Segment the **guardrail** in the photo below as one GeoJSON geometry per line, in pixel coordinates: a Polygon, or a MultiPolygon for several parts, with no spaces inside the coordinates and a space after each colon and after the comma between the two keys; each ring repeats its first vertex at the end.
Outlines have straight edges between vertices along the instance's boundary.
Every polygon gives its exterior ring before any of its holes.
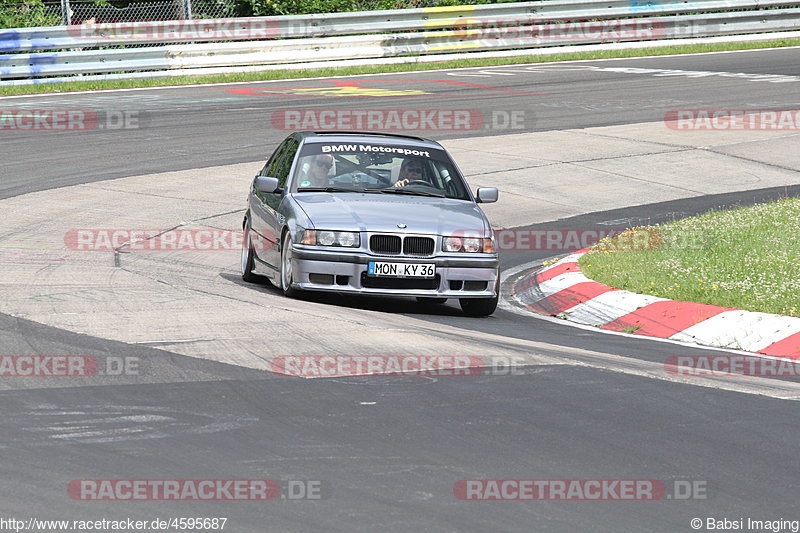
{"type": "Polygon", "coordinates": [[[0,78],[7,80],[0,84],[41,83],[64,80],[46,77],[119,72],[147,72],[155,78],[175,69],[270,65],[359,58],[374,58],[491,50],[530,49],[548,46],[699,37],[794,30],[800,29],[799,0],[706,0],[659,3],[655,0],[549,0],[533,2],[333,14],[226,19],[117,23],[0,30],[0,78]]]}

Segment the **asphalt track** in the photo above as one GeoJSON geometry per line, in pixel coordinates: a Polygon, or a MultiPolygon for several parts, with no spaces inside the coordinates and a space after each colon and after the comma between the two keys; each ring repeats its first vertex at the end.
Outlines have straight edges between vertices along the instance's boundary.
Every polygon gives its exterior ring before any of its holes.
{"type": "MultiPolygon", "coordinates": [[[[102,357],[136,356],[148,362],[148,375],[124,384],[111,378],[94,380],[90,385],[3,383],[0,446],[2,450],[0,516],[78,519],[191,516],[227,516],[229,531],[689,531],[691,518],[799,519],[793,489],[798,478],[796,403],[774,397],[672,382],[588,366],[536,364],[519,375],[460,378],[385,377],[300,380],[58,330],[18,318],[1,317],[0,354],[81,354],[102,357]],[[319,480],[324,488],[321,500],[222,503],[160,502],[76,502],[66,494],[69,480],[82,479],[255,478],[319,480]],[[707,483],[708,498],[648,502],[461,502],[452,495],[456,481],[473,478],[698,480],[707,483]]],[[[0,154],[4,163],[0,198],[125,176],[258,160],[286,133],[275,129],[269,118],[273,110],[308,107],[397,108],[398,99],[329,98],[230,93],[220,86],[86,95],[58,95],[7,100],[4,107],[65,107],[138,111],[144,126],[136,130],[92,131],[79,134],[3,133],[0,154]]],[[[673,108],[798,108],[798,82],[678,74],[664,76],[603,71],[537,69],[531,72],[500,73],[460,72],[471,76],[446,76],[441,73],[364,77],[385,89],[403,89],[415,84],[441,96],[424,98],[424,105],[493,111],[525,110],[525,132],[656,121],[673,108]],[[441,80],[486,85],[494,89],[436,83],[441,80]]],[[[677,354],[697,354],[698,349],[571,328],[502,311],[486,321],[463,318],[455,306],[433,307],[403,301],[389,310],[379,301],[357,302],[377,311],[425,319],[431,323],[656,362],[677,354]]],[[[589,63],[583,65],[800,76],[798,50],[771,51],[589,63]]],[[[559,227],[591,227],[601,221],[626,218],[656,220],[798,191],[765,189],[627,208],[559,221],[559,227]]],[[[503,269],[546,257],[546,253],[513,253],[503,257],[503,269]]],[[[251,87],[305,87],[321,85],[302,81],[246,85],[251,87]]],[[[509,133],[502,130],[427,135],[434,138],[509,133]]]]}
{"type": "MultiPolygon", "coordinates": [[[[4,106],[16,108],[60,108],[126,111],[136,112],[142,127],[137,130],[92,130],[79,135],[56,135],[43,137],[38,132],[18,132],[5,136],[0,150],[4,163],[0,198],[68,185],[127,176],[259,160],[266,157],[287,132],[272,127],[272,113],[284,109],[397,108],[410,100],[418,107],[477,109],[489,117],[492,111],[525,111],[524,131],[538,131],[632,123],[660,121],[667,110],[679,108],[781,108],[798,104],[797,82],[778,83],[740,78],[690,77],[689,73],[703,71],[800,76],[796,49],[770,51],[577,63],[566,66],[544,66],[527,73],[508,74],[512,67],[495,68],[504,75],[487,76],[477,69],[444,75],[434,72],[380,76],[357,76],[348,80],[372,80],[364,86],[392,90],[424,89],[436,96],[376,99],[305,97],[275,87],[326,87],[334,84],[304,81],[257,83],[238,86],[204,87],[4,99],[4,106]],[[627,67],[684,70],[684,75],[661,76],[603,71],[594,76],[575,69],[581,64],[607,68],[627,67]],[[229,89],[254,88],[249,94],[231,94],[229,89]],[[488,85],[499,90],[477,88],[458,84],[488,85]],[[269,91],[290,94],[280,97],[270,96],[269,91]]],[[[433,139],[510,133],[508,129],[487,129],[480,131],[425,132],[433,139]]]]}

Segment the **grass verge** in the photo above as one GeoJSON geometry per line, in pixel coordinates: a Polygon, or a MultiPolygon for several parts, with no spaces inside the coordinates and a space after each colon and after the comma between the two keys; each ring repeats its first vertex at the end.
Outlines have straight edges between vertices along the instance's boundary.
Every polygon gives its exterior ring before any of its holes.
{"type": "Polygon", "coordinates": [[[0,86],[0,96],[76,91],[215,83],[223,83],[285,79],[382,73],[404,72],[414,70],[430,70],[471,67],[557,62],[561,61],[637,57],[644,55],[666,55],[800,46],[800,39],[781,39],[769,41],[717,43],[670,46],[639,49],[627,49],[585,52],[574,52],[552,55],[540,55],[534,54],[514,57],[481,59],[462,59],[428,63],[391,64],[350,67],[335,67],[316,69],[294,70],[278,70],[250,73],[146,79],[82,81],[19,86],[0,86]]]}
{"type": "Polygon", "coordinates": [[[589,278],[610,286],[638,293],[674,299],[791,316],[800,316],[800,198],[788,198],[779,201],[723,211],[712,211],[702,215],[676,221],[660,226],[636,228],[610,240],[602,241],[580,259],[580,268],[589,278]]]}

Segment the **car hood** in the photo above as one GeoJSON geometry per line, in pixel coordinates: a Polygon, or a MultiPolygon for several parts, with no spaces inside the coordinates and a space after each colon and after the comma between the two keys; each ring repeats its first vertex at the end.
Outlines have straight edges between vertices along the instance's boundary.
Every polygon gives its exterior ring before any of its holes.
{"type": "Polygon", "coordinates": [[[447,235],[465,231],[478,231],[483,233],[488,226],[481,210],[477,205],[470,201],[407,195],[392,195],[384,193],[309,193],[294,194],[294,199],[311,220],[315,228],[346,231],[399,232],[398,225],[406,224],[403,232],[447,235]]]}

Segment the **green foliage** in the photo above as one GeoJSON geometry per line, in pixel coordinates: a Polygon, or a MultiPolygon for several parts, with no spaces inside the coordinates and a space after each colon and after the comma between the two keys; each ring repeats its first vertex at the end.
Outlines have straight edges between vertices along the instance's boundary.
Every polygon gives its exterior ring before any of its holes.
{"type": "MultiPolygon", "coordinates": [[[[382,10],[442,6],[484,4],[493,3],[487,0],[194,0],[195,18],[245,16],[264,16],[382,10]]],[[[42,0],[0,0],[0,26],[5,28],[14,27],[48,26],[60,24],[60,10],[58,4],[44,5],[42,0]]],[[[94,0],[94,6],[108,6],[128,3],[112,0],[94,0]]]]}
{"type": "Polygon", "coordinates": [[[30,27],[43,26],[50,26],[60,24],[60,14],[58,10],[49,9],[43,4],[42,0],[0,0],[0,28],[30,27]]]}
{"type": "Polygon", "coordinates": [[[484,4],[493,3],[485,0],[235,0],[237,4],[236,12],[240,16],[262,16],[342,12],[364,11],[442,6],[484,4]]]}

